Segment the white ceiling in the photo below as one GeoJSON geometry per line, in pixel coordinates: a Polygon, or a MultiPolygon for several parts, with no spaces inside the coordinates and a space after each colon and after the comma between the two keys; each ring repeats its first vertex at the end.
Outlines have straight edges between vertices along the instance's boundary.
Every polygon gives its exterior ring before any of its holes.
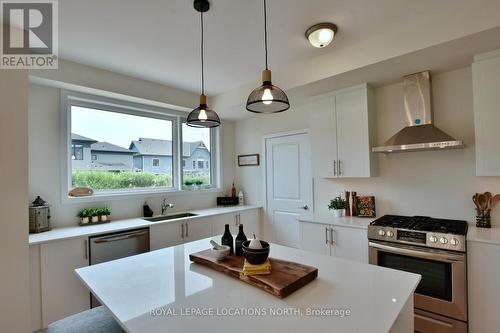
{"type": "MultiPolygon", "coordinates": [[[[500,25],[500,1],[496,0],[268,0],[268,10],[270,53],[270,65],[277,83],[289,88],[335,75],[342,72],[409,52],[500,25]],[[316,49],[308,45],[303,33],[309,26],[322,21],[330,21],[339,25],[339,32],[331,46],[324,49],[316,49]]],[[[65,59],[195,92],[199,90],[199,14],[193,11],[191,0],[63,0],[59,2],[60,56],[65,59]]],[[[206,39],[206,82],[209,95],[219,94],[258,80],[263,66],[262,0],[211,0],[212,7],[205,17],[206,39]]]]}

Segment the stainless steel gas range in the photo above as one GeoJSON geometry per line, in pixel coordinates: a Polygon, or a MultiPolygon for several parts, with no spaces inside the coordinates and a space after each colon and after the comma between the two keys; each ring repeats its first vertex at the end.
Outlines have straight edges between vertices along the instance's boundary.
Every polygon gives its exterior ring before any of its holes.
{"type": "Polygon", "coordinates": [[[466,243],[467,221],[439,219],[419,216],[412,217],[391,215],[386,215],[370,223],[368,228],[369,248],[369,263],[377,265],[421,274],[422,278],[415,292],[414,302],[415,310],[415,332],[428,333],[467,333],[467,296],[466,273],[466,243]]]}

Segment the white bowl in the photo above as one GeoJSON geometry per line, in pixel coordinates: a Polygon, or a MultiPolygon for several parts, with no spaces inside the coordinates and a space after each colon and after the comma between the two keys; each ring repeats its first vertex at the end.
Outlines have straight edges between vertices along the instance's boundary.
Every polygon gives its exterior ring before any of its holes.
{"type": "Polygon", "coordinates": [[[211,250],[212,255],[218,260],[222,260],[226,258],[230,253],[230,247],[226,245],[221,245],[222,249],[218,250],[217,250],[213,248],[211,250]]]}

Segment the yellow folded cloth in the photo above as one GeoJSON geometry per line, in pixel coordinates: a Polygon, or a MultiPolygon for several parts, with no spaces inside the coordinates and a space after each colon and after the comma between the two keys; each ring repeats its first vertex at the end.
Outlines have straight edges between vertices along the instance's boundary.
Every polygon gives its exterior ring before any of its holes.
{"type": "Polygon", "coordinates": [[[257,265],[250,264],[245,258],[243,269],[243,274],[246,275],[260,275],[271,274],[271,265],[269,260],[265,260],[267,261],[261,264],[257,265]]]}

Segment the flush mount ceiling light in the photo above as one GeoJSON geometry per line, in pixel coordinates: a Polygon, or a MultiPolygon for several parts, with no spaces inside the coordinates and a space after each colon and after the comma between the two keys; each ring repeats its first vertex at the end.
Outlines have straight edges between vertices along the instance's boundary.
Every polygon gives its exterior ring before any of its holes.
{"type": "Polygon", "coordinates": [[[329,45],[337,32],[337,26],[332,23],[325,22],[323,23],[319,23],[312,26],[306,30],[305,35],[308,40],[312,46],[319,48],[323,48],[329,45]]]}
{"type": "Polygon", "coordinates": [[[262,78],[263,84],[252,91],[247,99],[246,110],[256,113],[276,113],[288,110],[290,106],[287,96],[283,90],[278,87],[273,85],[271,81],[271,70],[268,69],[268,57],[267,34],[267,5],[266,0],[264,0],[264,14],[265,58],[265,69],[262,73],[262,78]]]}
{"type": "Polygon", "coordinates": [[[204,85],[204,34],[203,13],[208,11],[210,6],[208,0],[194,0],[194,9],[200,13],[201,21],[201,88],[200,103],[198,107],[190,112],[186,122],[188,126],[200,128],[208,128],[220,126],[220,119],[216,112],[207,106],[207,97],[205,96],[204,85]]]}

